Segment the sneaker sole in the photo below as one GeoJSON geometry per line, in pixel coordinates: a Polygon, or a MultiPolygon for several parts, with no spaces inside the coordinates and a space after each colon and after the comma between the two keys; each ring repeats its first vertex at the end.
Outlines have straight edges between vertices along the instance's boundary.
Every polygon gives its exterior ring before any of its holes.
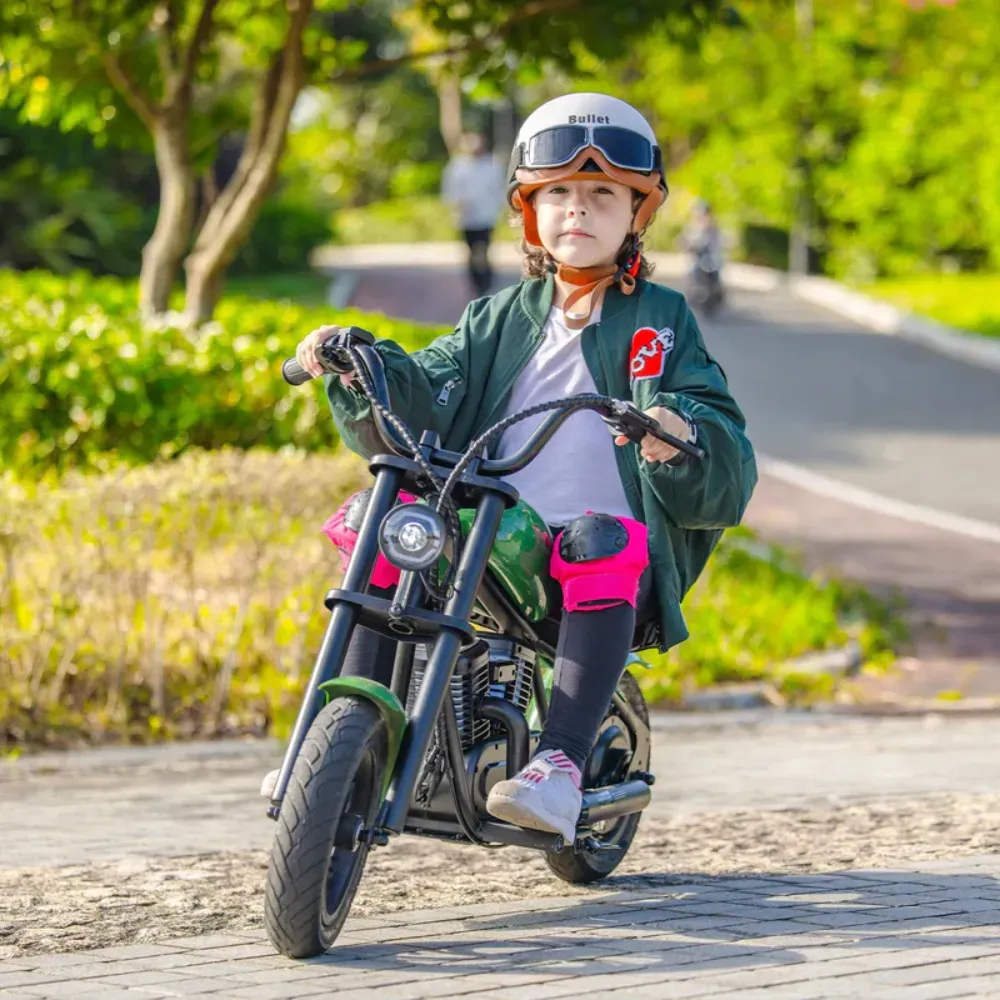
{"type": "Polygon", "coordinates": [[[575,842],[576,828],[573,824],[572,831],[568,836],[562,821],[548,813],[541,815],[526,808],[524,804],[516,798],[502,795],[494,795],[488,800],[487,809],[492,816],[523,828],[560,834],[568,846],[575,842]]]}

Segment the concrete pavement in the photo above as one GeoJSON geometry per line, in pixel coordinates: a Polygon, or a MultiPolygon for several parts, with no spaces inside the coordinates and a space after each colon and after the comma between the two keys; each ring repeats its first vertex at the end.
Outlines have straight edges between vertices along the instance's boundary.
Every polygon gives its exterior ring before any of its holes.
{"type": "MultiPolygon", "coordinates": [[[[930,722],[920,719],[874,719],[767,711],[713,714],[654,713],[653,771],[659,778],[644,820],[653,825],[682,815],[839,804],[891,796],[916,797],[945,792],[976,794],[1000,789],[1000,726],[991,718],[930,722]]],[[[257,791],[262,774],[279,764],[284,747],[276,741],[235,741],[38,755],[0,766],[0,868],[9,869],[269,848],[274,826],[266,817],[257,791]]]]}

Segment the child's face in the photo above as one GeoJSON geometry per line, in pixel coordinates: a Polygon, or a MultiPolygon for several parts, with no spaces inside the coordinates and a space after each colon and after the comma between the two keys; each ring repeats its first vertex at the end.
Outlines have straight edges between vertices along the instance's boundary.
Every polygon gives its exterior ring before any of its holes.
{"type": "Polygon", "coordinates": [[[593,180],[571,180],[555,182],[538,190],[534,197],[539,236],[544,247],[556,261],[578,268],[612,263],[624,240],[630,231],[633,217],[633,197],[631,188],[600,177],[593,180]]]}

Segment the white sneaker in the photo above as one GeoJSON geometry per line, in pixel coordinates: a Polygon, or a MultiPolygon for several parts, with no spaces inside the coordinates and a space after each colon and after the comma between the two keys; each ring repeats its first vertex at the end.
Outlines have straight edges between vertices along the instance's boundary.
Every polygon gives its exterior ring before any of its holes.
{"type": "Polygon", "coordinates": [[[487,810],[493,816],[524,828],[560,833],[568,846],[575,842],[576,828],[582,805],[581,773],[574,763],[560,750],[552,750],[537,756],[514,777],[497,783],[490,791],[487,801],[487,810]]]}
{"type": "Polygon", "coordinates": [[[266,774],[261,784],[260,791],[260,795],[265,798],[271,800],[280,771],[276,769],[266,774]]]}

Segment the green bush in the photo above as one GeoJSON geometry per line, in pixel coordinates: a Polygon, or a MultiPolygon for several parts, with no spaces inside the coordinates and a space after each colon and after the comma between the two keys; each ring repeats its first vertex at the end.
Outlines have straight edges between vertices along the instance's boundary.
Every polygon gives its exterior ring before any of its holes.
{"type": "Polygon", "coordinates": [[[352,323],[413,348],[430,340],[436,329],[351,310],[307,309],[288,301],[262,301],[233,297],[222,300],[215,321],[192,333],[167,322],[155,328],[141,324],[135,312],[136,290],[132,282],[77,273],[66,279],[43,272],[0,272],[0,391],[5,414],[0,426],[0,462],[4,467],[40,473],[49,468],[106,468],[120,460],[132,465],[178,454],[189,448],[296,446],[327,449],[336,443],[335,431],[318,387],[293,390],[281,379],[280,366],[304,333],[325,322],[352,323]]]}
{"type": "Polygon", "coordinates": [[[98,273],[138,274],[142,247],[152,232],[155,221],[156,172],[152,157],[134,150],[124,150],[111,145],[97,149],[90,136],[78,129],[66,132],[54,125],[44,126],[20,120],[17,110],[0,106],[0,266],[19,268],[44,267],[63,274],[81,266],[98,273]]]}
{"type": "MultiPolygon", "coordinates": [[[[0,751],[19,746],[109,740],[140,741],[221,734],[287,732],[325,626],[322,596],[340,577],[340,559],[319,528],[348,494],[371,481],[362,460],[346,452],[329,456],[223,451],[187,454],[175,461],[99,475],[68,474],[55,489],[24,485],[8,473],[0,487],[0,751]]],[[[774,664],[799,653],[841,644],[849,634],[860,635],[869,657],[884,657],[889,640],[882,609],[836,584],[807,579],[789,559],[738,531],[729,533],[684,607],[694,636],[638,677],[651,699],[674,698],[682,688],[735,678],[772,677],[774,664]]],[[[783,678],[788,694],[803,695],[783,678]]]]}

